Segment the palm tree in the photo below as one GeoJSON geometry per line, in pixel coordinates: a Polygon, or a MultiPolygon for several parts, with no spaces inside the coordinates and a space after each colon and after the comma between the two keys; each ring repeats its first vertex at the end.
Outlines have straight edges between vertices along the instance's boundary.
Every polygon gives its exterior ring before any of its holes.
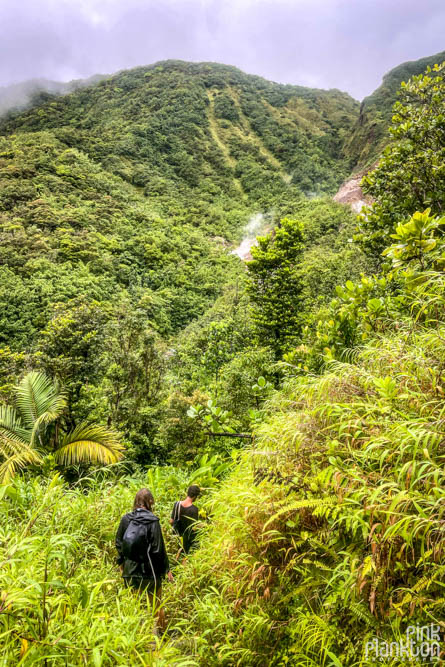
{"type": "Polygon", "coordinates": [[[15,407],[0,404],[0,482],[4,482],[14,475],[17,470],[33,464],[38,465],[42,463],[45,455],[51,453],[56,463],[63,466],[79,463],[93,463],[108,464],[116,462],[123,457],[123,447],[114,432],[98,424],[82,423],[65,433],[60,420],[67,405],[67,396],[57,385],[43,373],[33,371],[27,374],[15,388],[15,407]]]}

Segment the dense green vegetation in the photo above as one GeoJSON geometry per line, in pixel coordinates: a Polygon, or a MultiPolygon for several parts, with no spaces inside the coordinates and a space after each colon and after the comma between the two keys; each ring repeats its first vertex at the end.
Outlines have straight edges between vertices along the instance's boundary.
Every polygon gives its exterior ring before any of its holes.
{"type": "Polygon", "coordinates": [[[95,85],[61,97],[55,95],[45,103],[19,115],[11,114],[0,124],[0,130],[6,133],[48,130],[67,147],[82,151],[109,171],[135,186],[147,198],[164,203],[169,211],[186,208],[184,198],[194,193],[197,223],[201,226],[200,212],[210,196],[214,205],[243,195],[254,200],[256,207],[264,198],[269,204],[271,193],[281,194],[290,180],[300,192],[330,193],[348,172],[348,166],[341,157],[342,147],[356,117],[359,105],[346,94],[336,91],[326,91],[276,84],[243,73],[235,68],[211,63],[192,64],[179,61],[165,61],[151,66],[120,73],[95,85]],[[174,194],[174,203],[168,198],[174,194]]]}
{"type": "Polygon", "coordinates": [[[122,447],[115,433],[96,424],[80,423],[68,432],[63,428],[62,419],[68,408],[65,394],[59,387],[42,373],[30,372],[22,380],[18,386],[14,388],[14,405],[0,406],[0,454],[3,460],[0,470],[0,482],[8,482],[17,471],[28,466],[38,466],[43,464],[45,454],[52,458],[46,460],[62,467],[80,463],[93,463],[110,464],[115,463],[122,458],[122,447]]]}
{"type": "MultiPolygon", "coordinates": [[[[268,399],[255,429],[257,443],[244,453],[238,466],[213,499],[215,522],[201,548],[184,571],[167,604],[178,628],[183,628],[184,655],[192,654],[198,664],[349,665],[423,665],[416,648],[402,657],[384,651],[378,656],[369,651],[369,642],[375,637],[388,642],[406,642],[406,627],[433,624],[442,632],[445,607],[443,592],[444,557],[443,548],[444,489],[443,470],[443,374],[445,218],[421,210],[429,203],[429,182],[418,177],[425,199],[405,204],[405,218],[399,217],[384,253],[388,261],[377,274],[337,287],[337,297],[309,321],[304,343],[282,357],[283,384],[268,399]]],[[[433,76],[418,77],[410,84],[411,98],[395,128],[396,142],[371,180],[380,178],[385,168],[388,186],[372,211],[389,210],[391,198],[398,200],[398,156],[405,146],[406,113],[441,129],[444,98],[440,67],[433,76]],[[436,107],[424,104],[425,94],[433,88],[436,107]]],[[[417,162],[404,161],[402,181],[412,182],[417,176],[417,162]]],[[[422,151],[423,132],[411,135],[414,150],[422,151]]],[[[273,237],[255,254],[261,262],[273,241],[273,237]]],[[[266,262],[264,270],[275,277],[277,267],[266,262]]],[[[288,270],[289,255],[283,256],[280,266],[288,270]]],[[[298,232],[294,244],[299,253],[301,241],[298,232]]]]}
{"type": "MultiPolygon", "coordinates": [[[[4,664],[181,665],[375,666],[366,645],[374,639],[397,643],[410,625],[443,624],[444,524],[443,417],[445,220],[442,209],[445,88],[442,65],[405,85],[393,119],[392,142],[365,184],[375,201],[356,224],[351,211],[327,198],[349,168],[342,156],[356,104],[343,94],[276,85],[225,66],[169,62],[120,74],[67,96],[46,98],[25,112],[3,118],[0,142],[1,234],[0,454],[6,483],[0,486],[1,523],[0,620],[4,664]],[[130,508],[134,491],[147,484],[154,492],[176,580],[164,586],[163,602],[170,625],[164,637],[154,638],[152,609],[122,586],[114,563],[113,538],[120,515],[130,508]],[[201,503],[209,519],[200,526],[200,548],[183,563],[176,563],[177,542],[166,523],[172,504],[192,481],[206,489],[201,503]],[[236,243],[253,232],[261,234],[246,265],[231,253],[236,243]]],[[[413,654],[407,660],[382,656],[379,665],[421,666],[413,654]]]]}
{"type": "Polygon", "coordinates": [[[397,100],[402,82],[407,82],[411,77],[423,74],[426,69],[445,60],[445,51],[414,61],[408,61],[394,68],[383,77],[383,81],[380,87],[362,101],[359,116],[352,133],[346,144],[345,153],[353,161],[356,168],[368,167],[375,163],[388,141],[387,129],[391,123],[394,105],[397,100]]]}
{"type": "MultiPolygon", "coordinates": [[[[114,564],[114,541],[116,517],[127,511],[137,490],[146,485],[153,489],[157,499],[156,511],[164,520],[171,510],[170,499],[176,496],[188,481],[184,471],[165,468],[148,471],[144,474],[129,476],[122,470],[117,485],[115,476],[104,473],[104,479],[95,481],[86,479],[70,489],[57,474],[45,480],[37,477],[28,481],[17,479],[13,487],[1,486],[1,516],[0,624],[2,639],[1,665],[69,664],[74,665],[150,665],[156,643],[153,636],[153,619],[144,602],[121,587],[114,564]]],[[[166,647],[158,665],[172,665],[179,652],[174,648],[166,647]]],[[[169,552],[176,553],[178,546],[173,537],[167,533],[169,552]]],[[[197,479],[207,484],[205,477],[197,479]]]]}
{"type": "MultiPolygon", "coordinates": [[[[175,349],[183,346],[181,331],[204,315],[216,300],[238,283],[241,293],[245,273],[242,263],[229,253],[253,213],[265,212],[271,226],[283,216],[307,205],[302,192],[332,193],[348,169],[340,150],[356,114],[356,103],[345,94],[273,84],[226,66],[171,61],[119,74],[64,96],[46,94],[23,113],[11,113],[0,121],[0,223],[1,227],[0,268],[0,340],[3,396],[8,399],[13,385],[24,369],[40,369],[60,383],[68,393],[68,431],[89,418],[120,430],[138,462],[166,461],[172,457],[170,406],[177,397],[171,390],[170,366],[175,364],[175,349]]],[[[324,224],[336,229],[353,218],[332,206],[324,224]]],[[[205,358],[205,367],[217,373],[224,359],[210,351],[205,358]]],[[[307,235],[306,247],[317,246],[321,235],[316,229],[307,235]]],[[[185,388],[185,395],[206,387],[206,381],[185,388]]],[[[176,390],[184,394],[184,387],[175,380],[176,390]]]]}
{"type": "Polygon", "coordinates": [[[444,212],[445,178],[445,125],[443,111],[443,100],[445,96],[444,65],[436,65],[432,68],[428,67],[427,74],[413,77],[408,83],[404,83],[398,101],[394,107],[393,124],[390,128],[390,133],[395,145],[385,150],[377,168],[363,179],[363,187],[365,192],[377,200],[361,217],[360,233],[357,237],[363,247],[376,256],[388,244],[396,223],[403,221],[412,211],[423,210],[427,205],[434,214],[439,215],[444,212]]]}

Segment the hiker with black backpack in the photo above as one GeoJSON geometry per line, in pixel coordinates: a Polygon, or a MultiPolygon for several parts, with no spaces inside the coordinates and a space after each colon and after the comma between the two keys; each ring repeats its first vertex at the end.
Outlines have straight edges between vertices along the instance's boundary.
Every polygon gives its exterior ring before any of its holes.
{"type": "Polygon", "coordinates": [[[187,491],[187,496],[184,500],[175,502],[172,512],[170,522],[174,530],[182,539],[182,549],[187,555],[196,544],[197,533],[196,532],[196,526],[199,516],[199,509],[193,504],[200,493],[200,488],[196,485],[190,485],[187,491]]]}
{"type": "Polygon", "coordinates": [[[159,608],[162,586],[162,581],[166,575],[171,582],[173,577],[170,571],[168,558],[160,525],[159,518],[153,514],[154,500],[152,493],[147,489],[141,489],[136,495],[133,507],[133,511],[124,515],[121,520],[117,531],[115,543],[118,554],[117,562],[121,570],[125,585],[139,592],[148,594],[151,606],[155,597],[158,605],[158,622],[161,627],[164,623],[163,610],[159,608]]]}

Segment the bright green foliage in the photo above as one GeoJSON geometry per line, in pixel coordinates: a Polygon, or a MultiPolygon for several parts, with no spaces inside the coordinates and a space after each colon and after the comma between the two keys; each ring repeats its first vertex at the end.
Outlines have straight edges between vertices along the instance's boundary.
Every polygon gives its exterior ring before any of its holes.
{"type": "Polygon", "coordinates": [[[428,69],[426,74],[416,76],[402,86],[399,100],[394,107],[393,125],[390,130],[393,142],[384,152],[377,168],[363,179],[364,192],[370,195],[377,201],[360,218],[360,227],[357,239],[371,254],[378,255],[389,242],[389,237],[395,226],[414,213],[429,207],[434,215],[442,214],[445,194],[445,89],[445,63],[428,69]]]}
{"type": "Polygon", "coordinates": [[[190,407],[187,414],[191,419],[199,419],[210,434],[232,433],[236,432],[234,425],[231,422],[232,413],[223,409],[215,404],[210,398],[204,406],[199,404],[190,407]]]}
{"type": "MultiPolygon", "coordinates": [[[[428,210],[405,216],[394,229],[384,254],[391,261],[379,275],[347,281],[319,320],[307,343],[285,356],[285,363],[301,376],[289,379],[268,403],[269,416],[257,428],[255,447],[248,451],[214,500],[215,519],[207,543],[191,560],[168,607],[173,611],[178,599],[188,601],[186,614],[180,612],[176,628],[182,628],[185,654],[195,656],[199,664],[352,665],[375,666],[375,656],[366,657],[366,645],[374,636],[389,642],[402,640],[408,625],[440,624],[445,611],[442,580],[445,572],[443,548],[444,497],[443,448],[443,395],[442,378],[445,305],[443,218],[428,210]],[[317,363],[326,370],[321,376],[312,377],[306,372],[317,363]]],[[[421,665],[420,658],[411,657],[408,664],[421,665]]],[[[387,664],[406,664],[388,659],[387,664]]]]}
{"type": "Polygon", "coordinates": [[[13,352],[9,346],[0,348],[0,376],[2,384],[0,386],[0,392],[1,400],[7,400],[11,397],[13,388],[17,377],[21,374],[25,361],[25,356],[23,353],[13,352]]]}
{"type": "MultiPolygon", "coordinates": [[[[74,666],[155,665],[159,667],[189,667],[194,663],[188,658],[182,658],[173,645],[167,645],[161,636],[157,641],[153,635],[154,618],[152,608],[144,597],[140,597],[124,587],[115,560],[114,538],[121,515],[131,510],[135,494],[141,488],[148,487],[153,491],[156,501],[156,512],[161,518],[163,531],[170,554],[176,553],[179,545],[168,523],[173,501],[182,496],[189,481],[187,474],[171,468],[152,469],[134,478],[127,477],[122,470],[119,480],[103,472],[103,481],[86,478],[70,489],[57,473],[49,481],[36,478],[27,481],[17,477],[11,485],[0,487],[0,512],[2,519],[0,530],[0,627],[3,665],[68,664],[74,666]]],[[[195,471],[198,483],[211,480],[218,465],[205,459],[201,471],[195,471]]],[[[173,568],[177,564],[172,554],[170,561],[173,568]]]]}
{"type": "Polygon", "coordinates": [[[236,334],[238,333],[235,328],[236,324],[234,320],[227,318],[220,322],[215,321],[211,322],[206,333],[206,349],[201,358],[201,362],[205,368],[208,375],[213,377],[214,384],[218,384],[220,369],[233,357],[234,351],[238,351],[240,346],[236,344],[236,334]]]}
{"type": "Polygon", "coordinates": [[[354,348],[374,338],[376,334],[394,330],[394,321],[409,320],[412,316],[423,322],[439,321],[443,311],[442,294],[444,280],[443,271],[445,264],[445,247],[442,236],[444,219],[430,216],[428,211],[415,213],[407,223],[398,225],[392,237],[396,242],[382,253],[393,261],[385,272],[370,277],[362,275],[359,281],[347,281],[344,286],[336,286],[337,295],[328,306],[315,313],[303,331],[303,344],[286,354],[281,365],[287,373],[298,374],[322,368],[326,361],[333,358],[341,359],[351,353],[354,348]]]}
{"type": "Polygon", "coordinates": [[[218,396],[218,401],[221,406],[231,410],[236,418],[242,425],[242,429],[249,428],[251,419],[250,410],[258,411],[267,397],[271,387],[277,383],[278,375],[275,367],[273,351],[267,347],[252,346],[244,351],[240,352],[232,361],[223,368],[218,396]]]}
{"type": "Polygon", "coordinates": [[[179,466],[190,465],[207,447],[208,439],[198,422],[189,418],[188,411],[191,405],[207,403],[208,395],[196,389],[189,397],[178,389],[171,392],[164,407],[162,418],[158,426],[155,442],[156,452],[161,461],[168,461],[179,466]]]}
{"type": "Polygon", "coordinates": [[[104,379],[99,387],[106,399],[106,408],[110,421],[120,429],[125,431],[132,444],[132,456],[137,462],[146,464],[153,454],[151,446],[156,432],[161,410],[161,404],[166,392],[165,375],[168,358],[168,350],[164,341],[148,323],[144,313],[139,310],[135,311],[123,303],[118,316],[105,330],[105,346],[104,359],[107,365],[104,379]]]}
{"type": "Polygon", "coordinates": [[[335,291],[336,286],[349,280],[355,280],[363,272],[369,273],[374,270],[374,263],[360,251],[357,245],[351,242],[356,223],[356,217],[349,208],[326,199],[299,201],[293,206],[293,214],[303,224],[305,245],[301,265],[305,314],[315,312],[329,301],[335,291]]]}
{"type": "Polygon", "coordinates": [[[375,276],[369,277],[362,275],[359,281],[355,282],[348,280],[344,286],[336,286],[337,297],[330,302],[329,306],[319,312],[316,316],[316,326],[312,331],[309,325],[305,331],[305,345],[294,353],[294,357],[298,358],[300,351],[303,359],[309,353],[312,358],[310,364],[307,358],[306,363],[318,367],[323,364],[323,355],[341,358],[342,353],[372,338],[375,334],[384,330],[387,325],[391,323],[391,319],[399,310],[399,301],[394,292],[392,276],[375,276]]]}
{"type": "Polygon", "coordinates": [[[15,389],[15,406],[0,406],[0,454],[2,461],[0,468],[0,479],[5,482],[18,470],[28,465],[39,465],[43,463],[43,456],[50,454],[57,465],[66,466],[81,463],[95,463],[108,464],[117,462],[122,456],[122,447],[116,434],[100,425],[85,423],[79,424],[67,433],[62,430],[61,418],[67,405],[66,396],[51,380],[42,373],[32,372],[27,374],[15,389]]]}
{"type": "MultiPolygon", "coordinates": [[[[267,372],[264,364],[256,362],[244,391],[241,383],[244,373],[236,357],[253,344],[254,333],[243,288],[244,265],[229,252],[251,216],[261,210],[272,219],[290,215],[297,205],[306,222],[312,203],[302,200],[302,193],[332,193],[349,170],[341,152],[358,111],[358,104],[340,91],[322,91],[271,83],[226,66],[168,61],[95,81],[64,96],[46,94],[34,98],[30,109],[3,117],[0,122],[0,343],[30,367],[39,368],[62,383],[69,395],[69,426],[90,417],[110,423],[132,442],[131,456],[143,464],[173,455],[170,389],[190,398],[197,389],[213,393],[237,385],[240,418],[248,408],[250,389],[256,377],[267,372]],[[226,291],[237,293],[223,316],[212,322],[215,311],[208,308],[226,291]],[[159,429],[168,434],[169,445],[160,440],[159,429]]],[[[317,292],[328,292],[342,277],[341,261],[335,266],[332,240],[341,225],[338,206],[314,203],[317,212],[315,225],[331,250],[326,262],[314,249],[302,296],[306,308],[314,306],[317,292]]],[[[6,394],[17,377],[13,358],[1,384],[6,394]]]]}
{"type": "Polygon", "coordinates": [[[211,225],[203,232],[179,216],[166,223],[137,191],[117,177],[112,176],[75,149],[66,150],[50,133],[36,133],[1,139],[0,174],[3,207],[0,219],[2,233],[0,283],[0,339],[10,351],[2,380],[5,393],[17,378],[10,373],[25,363],[42,369],[49,375],[58,379],[68,391],[71,424],[89,418],[92,411],[100,422],[112,415],[113,425],[131,438],[138,431],[134,452],[139,460],[154,459],[153,440],[162,405],[159,375],[164,373],[166,348],[165,338],[202,314],[222,291],[224,283],[244,271],[241,263],[228,253],[221,241],[209,238],[217,229],[211,225]],[[61,172],[60,165],[69,165],[70,173],[61,172]]]}
{"type": "Polygon", "coordinates": [[[328,302],[336,286],[349,277],[354,278],[367,268],[372,268],[372,262],[367,262],[359,249],[350,243],[353,229],[353,215],[342,206],[323,200],[316,200],[309,202],[302,202],[294,207],[299,222],[286,219],[270,234],[263,239],[259,239],[258,246],[252,249],[253,261],[247,263],[249,275],[247,290],[253,305],[252,318],[256,325],[260,345],[268,344],[278,353],[286,351],[301,340],[302,329],[311,312],[316,314],[321,306],[328,302]]]}
{"type": "Polygon", "coordinates": [[[352,132],[345,145],[345,154],[357,168],[365,168],[370,166],[378,160],[380,155],[389,141],[387,131],[393,115],[393,106],[397,100],[402,82],[407,82],[410,78],[424,73],[427,68],[445,60],[445,51],[414,61],[408,61],[396,67],[386,74],[380,87],[362,101],[360,109],[360,113],[352,132]]]}
{"type": "Polygon", "coordinates": [[[421,271],[431,267],[443,268],[445,261],[443,253],[442,233],[445,227],[445,217],[439,218],[430,215],[430,208],[423,213],[416,212],[407,223],[396,225],[395,234],[390,235],[398,241],[382,253],[392,260],[392,265],[397,271],[409,264],[417,265],[421,271]]]}
{"type": "MultiPolygon", "coordinates": [[[[41,94],[25,112],[10,114],[0,120],[0,345],[12,352],[0,386],[6,396],[23,365],[40,369],[63,384],[69,395],[69,427],[89,417],[110,423],[132,442],[131,455],[143,464],[173,455],[173,443],[160,442],[159,427],[173,433],[169,396],[172,376],[179,375],[172,388],[187,396],[221,382],[223,368],[252,342],[253,329],[242,288],[244,265],[229,252],[254,212],[292,210],[304,192],[332,193],[348,170],[340,150],[357,114],[357,103],[339,91],[320,91],[271,83],[222,65],[168,62],[117,74],[63,96],[41,94]],[[208,309],[226,289],[237,291],[230,317],[213,323],[208,309]],[[190,324],[207,318],[209,328],[199,334],[196,348],[187,339],[190,324]]],[[[267,370],[255,367],[256,378],[267,370]]]]}
{"type": "MultiPolygon", "coordinates": [[[[375,667],[375,657],[366,658],[366,644],[374,637],[397,642],[409,625],[439,623],[445,614],[443,407],[445,255],[442,180],[442,67],[407,84],[394,131],[397,139],[370,180],[377,200],[363,225],[362,245],[375,254],[369,262],[351,241],[352,216],[345,208],[325,200],[302,200],[300,192],[332,191],[346,164],[340,157],[353,113],[347,96],[271,84],[226,67],[170,62],[117,75],[94,87],[63,98],[40,99],[41,106],[5,120],[3,128],[20,133],[1,139],[2,269],[0,273],[2,394],[9,399],[14,376],[32,363],[65,382],[66,396],[42,374],[28,375],[17,394],[16,408],[1,408],[0,439],[5,466],[35,466],[0,489],[0,512],[5,521],[0,541],[0,631],[5,665],[22,664],[226,666],[375,667]],[[138,488],[148,486],[154,493],[164,527],[171,507],[191,481],[214,491],[198,501],[211,520],[199,524],[200,548],[175,570],[176,584],[163,586],[169,629],[163,641],[153,639],[151,609],[118,583],[112,542],[118,521],[138,488]],[[139,462],[177,460],[188,472],[158,467],[130,479],[123,471],[137,468],[132,460],[80,478],[70,490],[57,475],[48,481],[50,469],[101,453],[103,464],[121,456],[119,441],[100,427],[78,425],[89,415],[99,422],[109,421],[131,440],[129,454],[139,462]],[[267,234],[259,239],[247,269],[229,251],[252,216],[262,210],[267,234]],[[40,463],[47,480],[28,478],[40,463]],[[379,252],[385,247],[385,263],[378,273],[379,252]]],[[[178,539],[165,530],[169,555],[178,553],[178,539]]]]}
{"type": "Polygon", "coordinates": [[[82,388],[89,379],[97,378],[101,373],[101,357],[105,342],[105,326],[110,316],[110,311],[97,301],[89,301],[78,297],[56,306],[53,315],[45,328],[40,333],[37,346],[36,356],[38,362],[49,376],[54,377],[63,385],[69,396],[71,404],[79,399],[82,388]]]}
{"type": "MultiPolygon", "coordinates": [[[[299,585],[293,596],[296,616],[310,611],[336,630],[325,639],[342,663],[349,664],[360,657],[366,638],[373,633],[388,637],[403,631],[407,624],[438,620],[443,614],[444,599],[439,581],[444,567],[440,526],[444,499],[440,425],[443,408],[441,394],[436,388],[440,373],[432,370],[441,366],[437,335],[433,332],[414,334],[407,332],[396,338],[380,339],[366,349],[356,363],[332,365],[328,374],[317,380],[304,379],[290,384],[274,405],[271,423],[262,428],[264,443],[280,441],[281,463],[275,463],[275,469],[287,475],[295,465],[294,497],[286,500],[274,517],[289,520],[290,564],[287,569],[298,578],[299,585]],[[295,411],[294,405],[302,405],[302,412],[295,411]]],[[[324,649],[322,643],[308,651],[306,636],[295,636],[296,645],[292,650],[302,659],[307,652],[322,663],[324,649]]],[[[315,630],[318,621],[313,617],[311,624],[315,630]]]]}
{"type": "MultiPolygon", "coordinates": [[[[262,396],[252,389],[261,375],[276,387],[282,372],[274,365],[276,350],[266,345],[255,330],[251,309],[245,293],[240,293],[239,283],[226,288],[225,293],[205,315],[187,328],[177,339],[170,369],[190,404],[206,404],[209,394],[222,409],[232,412],[236,430],[249,432],[253,423],[257,422],[261,417],[262,396]],[[206,400],[190,400],[197,385],[206,395],[206,400]]],[[[319,306],[328,303],[336,284],[350,276],[354,278],[367,266],[366,259],[356,246],[349,243],[354,225],[354,217],[349,210],[328,200],[299,201],[294,207],[299,219],[304,222],[304,245],[296,263],[296,274],[301,278],[300,312],[301,321],[305,322],[308,317],[317,317],[319,306]]],[[[218,438],[208,438],[213,451],[221,451],[218,438]]],[[[176,428],[168,431],[179,440],[184,440],[176,428]]],[[[272,306],[280,311],[281,305],[278,299],[272,306]]],[[[175,402],[182,415],[184,403],[175,402]]],[[[160,443],[168,433],[161,428],[160,443]]],[[[190,429],[181,420],[182,427],[186,432],[190,429]]],[[[278,286],[286,291],[286,281],[278,286]]],[[[285,254],[280,258],[285,264],[287,260],[285,254]]],[[[196,436],[190,433],[192,441],[196,443],[196,436]]],[[[293,293],[288,293],[288,299],[293,300],[293,293]]],[[[173,426],[174,420],[169,416],[169,423],[173,426]]]]}
{"type": "MultiPolygon", "coordinates": [[[[217,492],[212,503],[213,524],[202,538],[202,548],[190,559],[167,603],[167,610],[175,619],[175,630],[182,629],[180,644],[183,655],[193,656],[199,665],[359,665],[375,666],[375,657],[365,658],[366,643],[376,636],[385,641],[400,641],[409,625],[439,623],[445,611],[442,581],[445,570],[443,555],[444,483],[442,442],[443,398],[441,371],[443,364],[443,326],[438,330],[411,332],[409,327],[368,345],[353,363],[332,363],[325,375],[290,380],[269,402],[269,416],[257,431],[257,446],[244,455],[236,470],[217,492]]],[[[414,658],[410,664],[420,666],[414,658]]]]}
{"type": "Polygon", "coordinates": [[[299,264],[301,260],[304,247],[303,227],[299,221],[284,218],[273,232],[264,237],[258,237],[257,246],[252,248],[252,259],[247,265],[249,276],[247,288],[252,304],[252,318],[256,326],[258,338],[262,344],[269,344],[277,353],[290,347],[300,334],[303,319],[301,311],[303,301],[301,295],[303,283],[299,264]]]}
{"type": "Polygon", "coordinates": [[[134,305],[144,308],[146,315],[163,334],[177,331],[202,312],[220,291],[225,278],[236,272],[236,259],[228,256],[221,244],[207,237],[217,230],[216,224],[204,232],[196,229],[201,220],[198,211],[187,221],[180,215],[166,223],[158,214],[156,208],[141,197],[136,190],[118,178],[107,173],[83,154],[73,149],[68,150],[48,133],[21,135],[15,138],[0,139],[2,150],[0,175],[3,200],[1,223],[3,231],[2,256],[3,269],[0,275],[0,298],[3,306],[1,336],[11,344],[27,346],[48,322],[56,305],[74,299],[107,303],[130,298],[134,305]],[[70,164],[71,174],[60,173],[59,164],[70,164]]]}
{"type": "Polygon", "coordinates": [[[187,327],[178,335],[171,360],[171,369],[175,376],[187,390],[193,391],[196,386],[212,386],[220,380],[221,372],[223,366],[239,355],[243,349],[252,345],[254,333],[249,311],[249,301],[242,288],[242,278],[234,284],[228,284],[222,295],[205,314],[187,327]]]}

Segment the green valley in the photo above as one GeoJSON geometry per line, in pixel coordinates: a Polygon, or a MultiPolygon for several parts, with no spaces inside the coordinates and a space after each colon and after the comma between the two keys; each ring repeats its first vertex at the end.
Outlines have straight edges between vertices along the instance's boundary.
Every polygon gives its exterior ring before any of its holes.
{"type": "Polygon", "coordinates": [[[378,90],[360,105],[346,93],[273,83],[226,65],[169,60],[104,77],[61,94],[57,89],[34,97],[26,109],[9,110],[0,119],[0,624],[3,665],[91,665],[339,667],[423,665],[413,648],[399,650],[411,628],[432,627],[443,637],[445,604],[443,429],[444,307],[445,65],[443,53],[391,70],[378,90]],[[155,614],[145,598],[124,588],[115,561],[114,538],[119,520],[143,486],[154,494],[174,578],[162,586],[167,629],[154,635],[155,614]],[[185,560],[168,522],[173,504],[191,483],[201,486],[198,548],[185,560]],[[358,215],[332,198],[350,173],[379,161],[362,182],[372,202],[358,215]],[[398,656],[377,654],[381,647],[397,645],[398,656]]]}

